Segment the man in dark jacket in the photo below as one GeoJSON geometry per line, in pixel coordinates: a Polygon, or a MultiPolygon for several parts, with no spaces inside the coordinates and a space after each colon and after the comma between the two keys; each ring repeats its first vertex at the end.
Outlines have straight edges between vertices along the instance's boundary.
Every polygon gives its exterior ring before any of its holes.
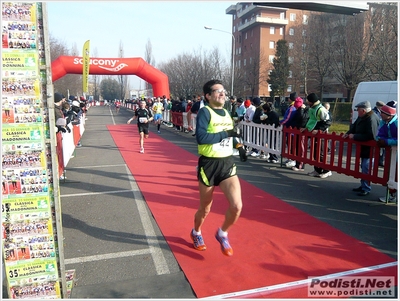
{"type": "MultiPolygon", "coordinates": [[[[376,114],[372,111],[370,101],[365,101],[359,103],[355,106],[358,113],[358,117],[355,122],[351,125],[349,131],[342,137],[353,139],[356,141],[365,141],[374,140],[377,135],[379,123],[379,119],[376,114]]],[[[370,146],[361,146],[361,151],[360,155],[361,159],[361,165],[362,173],[368,174],[370,162],[370,146]]],[[[371,186],[369,181],[362,179],[360,180],[361,186],[352,190],[358,193],[359,196],[365,196],[369,194],[371,190],[371,186]]]]}
{"type": "MultiPolygon", "coordinates": [[[[266,116],[266,118],[261,121],[263,124],[270,125],[274,125],[275,127],[276,128],[280,126],[279,116],[277,112],[275,110],[271,102],[269,102],[262,105],[262,107],[263,111],[266,116]]],[[[267,161],[265,162],[274,163],[278,163],[279,161],[277,155],[269,152],[269,156],[267,161]]],[[[276,144],[276,137],[275,135],[273,142],[270,136],[268,142],[271,147],[275,148],[276,144]]]]}

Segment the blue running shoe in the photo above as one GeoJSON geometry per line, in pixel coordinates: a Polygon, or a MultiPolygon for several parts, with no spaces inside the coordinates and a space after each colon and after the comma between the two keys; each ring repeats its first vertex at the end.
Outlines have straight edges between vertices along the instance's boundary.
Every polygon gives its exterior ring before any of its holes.
{"type": "Polygon", "coordinates": [[[192,239],[194,247],[197,250],[202,251],[206,250],[206,246],[204,242],[203,238],[201,234],[199,235],[195,235],[192,230],[190,234],[190,236],[192,239]]]}
{"type": "Polygon", "coordinates": [[[221,246],[221,250],[224,255],[228,256],[232,256],[233,254],[233,250],[229,243],[228,237],[222,237],[218,235],[218,230],[215,236],[215,237],[220,244],[221,246]]]}

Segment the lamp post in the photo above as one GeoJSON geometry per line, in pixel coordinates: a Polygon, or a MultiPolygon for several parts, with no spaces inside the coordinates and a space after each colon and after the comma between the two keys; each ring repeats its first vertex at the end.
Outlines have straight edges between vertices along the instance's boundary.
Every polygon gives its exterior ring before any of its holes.
{"type": "Polygon", "coordinates": [[[234,64],[235,46],[235,38],[233,34],[233,33],[226,31],[213,28],[208,26],[204,26],[205,29],[209,30],[213,30],[223,32],[231,35],[233,40],[232,58],[231,67],[232,69],[231,74],[232,72],[231,87],[231,96],[233,96],[234,77],[234,64]]]}

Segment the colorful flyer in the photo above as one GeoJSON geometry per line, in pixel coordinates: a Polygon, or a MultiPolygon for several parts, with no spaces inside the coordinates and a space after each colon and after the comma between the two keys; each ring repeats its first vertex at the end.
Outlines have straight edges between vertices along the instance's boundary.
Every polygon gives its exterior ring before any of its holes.
{"type": "Polygon", "coordinates": [[[38,55],[36,51],[23,52],[13,50],[15,51],[2,51],[2,78],[6,78],[10,77],[17,78],[24,78],[28,77],[29,78],[38,76],[38,55]]]}
{"type": "Polygon", "coordinates": [[[58,279],[57,263],[54,259],[42,260],[35,260],[30,262],[18,263],[11,263],[6,266],[6,273],[9,279],[9,290],[12,298],[20,299],[24,298],[29,299],[49,299],[60,298],[60,287],[58,279]]]}

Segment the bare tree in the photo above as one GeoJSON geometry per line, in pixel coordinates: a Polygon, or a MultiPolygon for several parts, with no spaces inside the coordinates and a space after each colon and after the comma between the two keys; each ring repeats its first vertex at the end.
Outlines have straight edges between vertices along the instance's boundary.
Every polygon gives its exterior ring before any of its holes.
{"type": "MultiPolygon", "coordinates": [[[[78,95],[82,95],[82,75],[74,74],[67,74],[53,83],[54,87],[54,91],[61,93],[68,97],[68,95],[72,95],[76,96],[78,95]]],[[[65,41],[60,41],[50,35],[49,41],[50,45],[50,52],[51,62],[55,61],[58,57],[66,55],[78,55],[76,45],[74,46],[74,50],[69,49],[65,41]]]]}
{"type": "MultiPolygon", "coordinates": [[[[150,65],[155,66],[155,60],[152,51],[152,45],[150,39],[148,39],[148,40],[145,47],[145,53],[144,58],[146,62],[150,65]]],[[[146,89],[147,90],[152,89],[152,85],[149,83],[147,81],[145,85],[146,89]]]]}
{"type": "Polygon", "coordinates": [[[398,26],[398,8],[397,3],[393,2],[391,3],[369,3],[370,9],[366,18],[366,24],[370,24],[365,34],[369,35],[370,51],[367,58],[367,75],[370,80],[397,80],[398,70],[398,40],[397,36],[398,26]]]}
{"type": "Polygon", "coordinates": [[[171,96],[175,99],[182,97],[190,97],[194,95],[201,95],[204,83],[211,79],[219,78],[224,82],[229,83],[229,66],[227,66],[226,62],[222,57],[218,48],[215,48],[208,52],[207,51],[201,52],[201,49],[195,51],[191,54],[187,53],[179,54],[176,58],[172,59],[165,63],[159,64],[158,68],[168,76],[169,80],[171,96]]]}
{"type": "MultiPolygon", "coordinates": [[[[335,21],[333,14],[326,14],[314,13],[310,15],[308,32],[307,33],[305,51],[308,56],[306,60],[302,62],[306,68],[315,80],[317,89],[319,90],[319,95],[322,102],[323,99],[323,92],[329,90],[339,82],[332,82],[332,76],[333,45],[334,27],[333,25],[335,21]]],[[[307,95],[308,93],[307,88],[305,90],[307,95]]]]}
{"type": "Polygon", "coordinates": [[[338,81],[340,81],[347,90],[347,100],[351,102],[352,93],[360,82],[366,78],[366,55],[369,51],[370,44],[368,43],[367,38],[363,31],[364,27],[364,14],[360,14],[355,16],[335,15],[335,21],[331,23],[334,29],[332,49],[333,57],[332,61],[333,75],[338,81]]]}
{"type": "MultiPolygon", "coordinates": [[[[128,84],[128,76],[126,75],[118,75],[119,91],[119,99],[122,100],[126,99],[127,88],[128,84]]],[[[124,56],[124,52],[123,45],[122,41],[120,41],[118,58],[123,58],[124,56]]]]}
{"type": "MultiPolygon", "coordinates": [[[[268,75],[268,70],[267,65],[269,65],[268,59],[267,59],[262,50],[251,49],[249,52],[249,61],[246,61],[246,64],[243,63],[241,70],[243,71],[239,75],[241,78],[240,82],[243,86],[242,91],[240,91],[242,95],[246,95],[246,94],[252,98],[259,95],[255,95],[255,91],[258,91],[261,84],[267,81],[268,75]]],[[[238,90],[235,91],[239,92],[238,90]]]]}
{"type": "MultiPolygon", "coordinates": [[[[94,100],[100,100],[100,76],[98,75],[92,75],[90,76],[91,80],[93,89],[93,94],[94,100]]],[[[97,48],[94,48],[92,55],[94,57],[98,57],[98,53],[97,48]]]]}

